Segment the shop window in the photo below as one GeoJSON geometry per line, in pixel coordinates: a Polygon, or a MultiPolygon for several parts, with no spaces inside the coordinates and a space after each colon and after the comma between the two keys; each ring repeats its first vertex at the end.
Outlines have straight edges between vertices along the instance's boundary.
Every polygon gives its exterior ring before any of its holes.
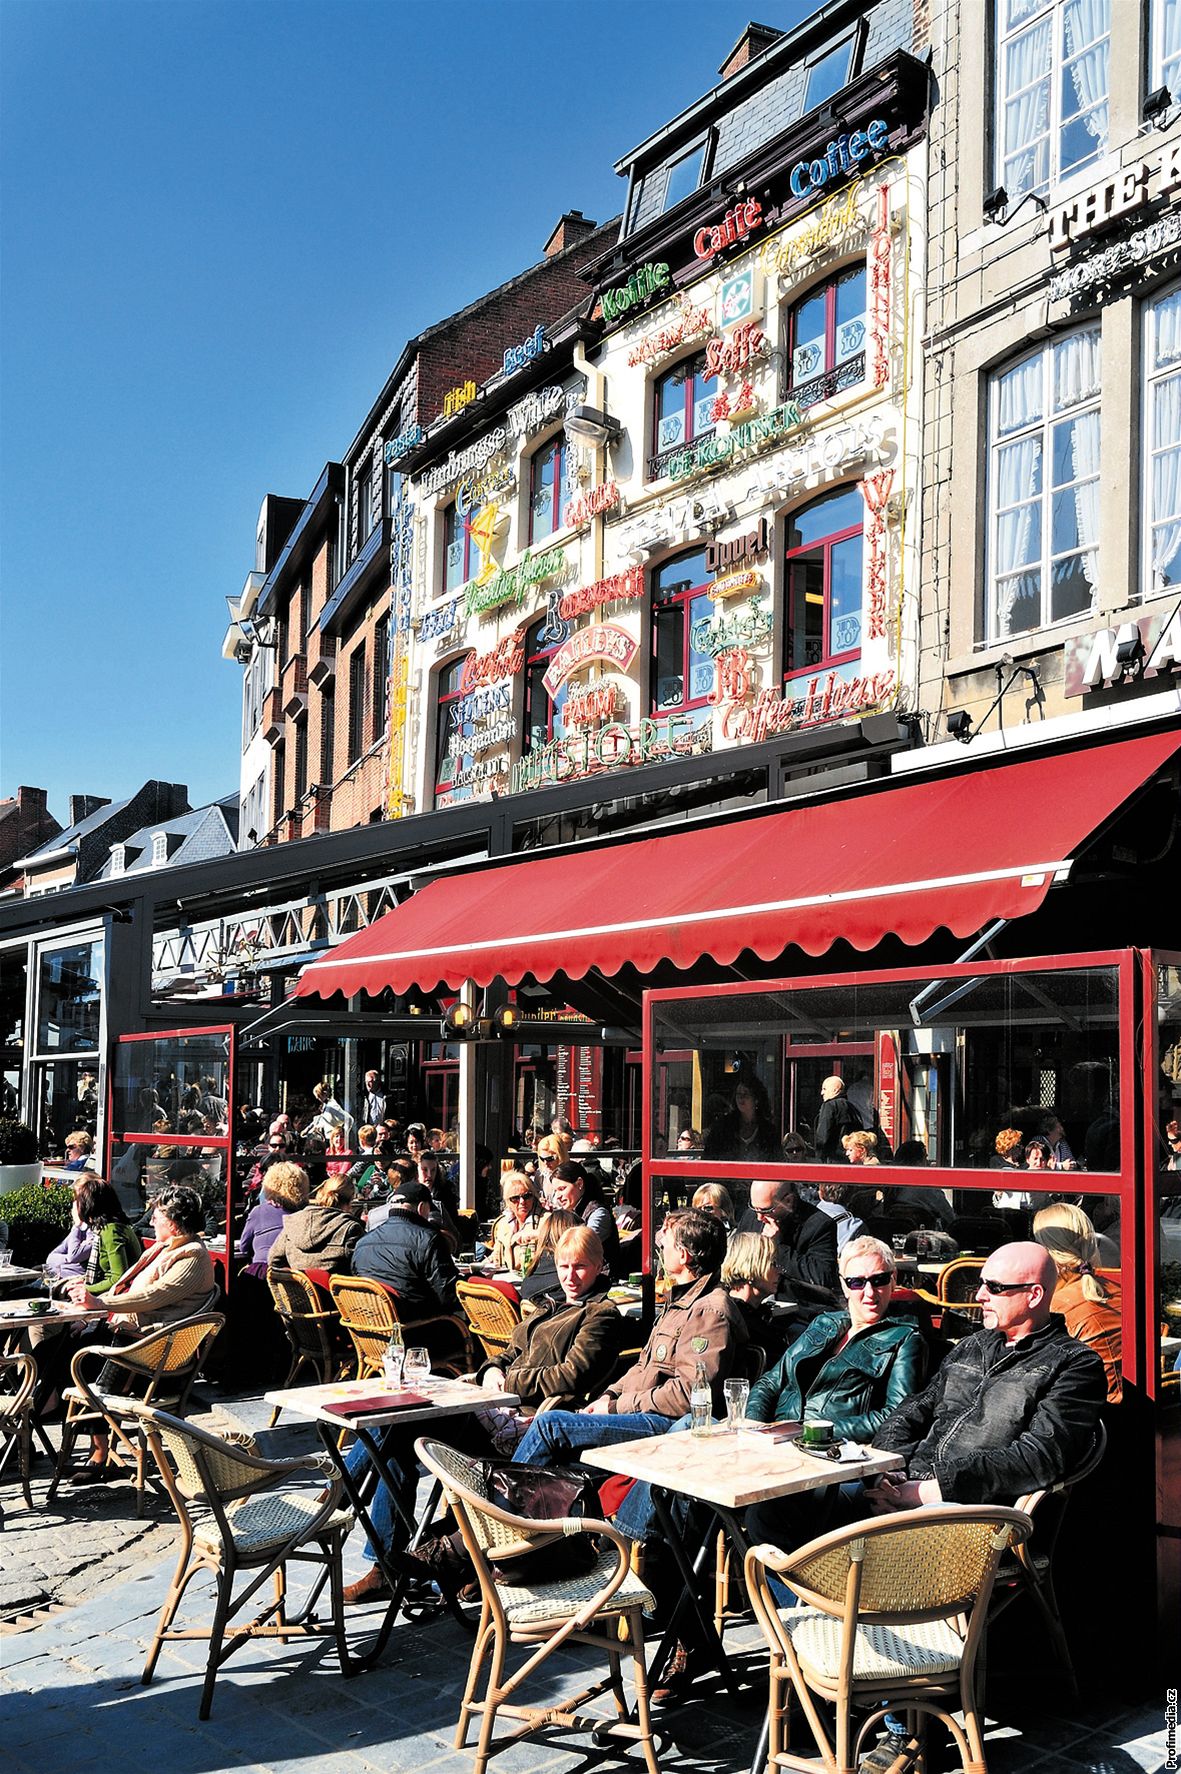
{"type": "Polygon", "coordinates": [[[997,0],[997,50],[996,180],[1012,201],[1028,191],[1040,192],[1100,158],[1107,149],[1111,0],[997,0]]]}
{"type": "Polygon", "coordinates": [[[544,683],[544,675],[557,648],[555,644],[547,644],[545,638],[548,623],[540,622],[529,630],[526,639],[523,736],[522,749],[525,753],[538,749],[565,734],[562,714],[569,685],[562,685],[555,696],[551,697],[544,683]]]}
{"type": "Polygon", "coordinates": [[[649,458],[648,479],[657,479],[663,474],[668,458],[692,442],[712,433],[715,425],[710,413],[717,392],[705,379],[706,356],[703,351],[683,361],[655,382],[653,409],[653,455],[649,458]]]}
{"type": "Polygon", "coordinates": [[[100,939],[86,939],[63,947],[43,951],[40,956],[37,1037],[37,1051],[92,1049],[98,1047],[102,968],[102,943],[100,939]]]}
{"type": "Polygon", "coordinates": [[[372,718],[373,736],[375,741],[384,735],[387,729],[389,712],[389,691],[391,664],[390,655],[390,620],[388,615],[382,615],[375,624],[372,675],[372,718]]]}
{"type": "Polygon", "coordinates": [[[786,544],[784,677],[857,658],[861,645],[863,502],[859,485],[833,491],[792,514],[787,524],[786,544]]]}
{"type": "Polygon", "coordinates": [[[844,271],[813,289],[790,309],[788,319],[788,394],[804,410],[864,381],[867,332],[866,307],[866,272],[863,264],[844,271]]]}
{"type": "Polygon", "coordinates": [[[534,453],[530,465],[529,539],[531,543],[545,539],[563,527],[562,512],[575,491],[568,478],[568,453],[564,435],[560,435],[534,453]]]}
{"type": "Polygon", "coordinates": [[[355,648],[349,659],[348,755],[347,761],[351,765],[361,757],[365,748],[365,726],[367,677],[365,648],[363,643],[355,648]]]}
{"type": "Polygon", "coordinates": [[[1166,86],[1175,99],[1181,99],[1181,0],[1153,0],[1151,30],[1151,72],[1148,84],[1149,92],[1166,86]]]}
{"type": "Polygon", "coordinates": [[[446,509],[444,516],[444,590],[454,590],[462,586],[479,570],[481,559],[479,548],[471,533],[471,528],[483,508],[474,506],[461,510],[457,500],[446,509]]]}
{"type": "Polygon", "coordinates": [[[470,655],[465,655],[439,671],[437,680],[435,772],[436,797],[445,803],[452,797],[454,778],[459,771],[470,764],[472,758],[464,750],[464,741],[473,731],[473,723],[465,718],[465,697],[461,687],[465,666],[470,655]]]}
{"type": "Polygon", "coordinates": [[[681,157],[669,163],[667,170],[663,208],[666,212],[699,188],[704,168],[707,143],[703,140],[681,157]]]}
{"type": "Polygon", "coordinates": [[[708,594],[713,577],[706,570],[704,548],[663,563],[652,575],[652,621],[651,712],[666,713],[702,706],[714,683],[713,657],[693,645],[694,626],[709,619],[715,608],[708,594]]]}
{"type": "Polygon", "coordinates": [[[1097,588],[1100,481],[1100,329],[1094,324],[1046,344],[991,380],[989,395],[989,563],[986,637],[994,642],[1090,610],[1097,588]]]}
{"type": "Polygon", "coordinates": [[[1145,366],[1144,549],[1142,580],[1146,595],[1161,593],[1181,581],[1181,287],[1145,307],[1144,362],[1145,366]]]}

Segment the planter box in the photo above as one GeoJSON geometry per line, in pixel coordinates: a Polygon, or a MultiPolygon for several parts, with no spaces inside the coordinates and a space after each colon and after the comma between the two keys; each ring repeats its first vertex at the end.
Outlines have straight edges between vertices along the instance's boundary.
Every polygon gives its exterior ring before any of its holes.
{"type": "Polygon", "coordinates": [[[0,1197],[21,1187],[41,1184],[41,1165],[39,1160],[31,1163],[15,1165],[0,1165],[0,1197]]]}

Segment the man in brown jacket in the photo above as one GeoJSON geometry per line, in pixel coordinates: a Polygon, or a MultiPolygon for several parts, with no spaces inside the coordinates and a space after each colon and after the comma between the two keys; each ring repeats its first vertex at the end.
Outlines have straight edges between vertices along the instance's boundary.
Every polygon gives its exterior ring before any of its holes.
{"type": "Polygon", "coordinates": [[[576,1459],[582,1449],[663,1433],[689,1410],[690,1395],[699,1363],[713,1389],[715,1410],[721,1410],[721,1384],[731,1371],[735,1352],[747,1342],[747,1333],[738,1307],[720,1283],[718,1273],[725,1253],[726,1233],[719,1219],[695,1209],[669,1214],[662,1228],[665,1273],[673,1289],[636,1364],[582,1412],[554,1411],[535,1417],[514,1455],[514,1461],[561,1465],[576,1459]]]}

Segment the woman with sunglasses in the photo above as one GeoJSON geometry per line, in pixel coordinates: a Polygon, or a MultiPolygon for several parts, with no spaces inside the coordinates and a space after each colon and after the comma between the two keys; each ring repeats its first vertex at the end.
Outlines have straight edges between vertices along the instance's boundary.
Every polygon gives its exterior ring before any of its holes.
{"type": "Polygon", "coordinates": [[[540,1204],[529,1179],[522,1170],[509,1170],[501,1178],[501,1194],[504,1210],[494,1224],[492,1231],[490,1257],[496,1268],[516,1269],[524,1246],[538,1244],[542,1215],[540,1204]]]}

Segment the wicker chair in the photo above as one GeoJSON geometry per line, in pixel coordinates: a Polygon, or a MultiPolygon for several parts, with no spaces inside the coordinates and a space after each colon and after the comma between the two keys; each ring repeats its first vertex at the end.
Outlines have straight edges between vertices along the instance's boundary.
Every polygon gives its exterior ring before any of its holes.
{"type": "Polygon", "coordinates": [[[989,1606],[989,1626],[1018,1596],[1027,1595],[1039,1611],[1053,1650],[1063,1670],[1066,1684],[1072,1697],[1078,1698],[1078,1686],[1053,1584],[1052,1571],[1053,1554],[1073,1489],[1095,1471],[1104,1458],[1107,1444],[1107,1431],[1100,1421],[1091,1449],[1079,1469],[1059,1482],[1019,1496],[1015,1506],[1033,1520],[1033,1533],[1028,1541],[1015,1544],[998,1569],[989,1606]]]}
{"type": "Polygon", "coordinates": [[[141,1435],[131,1434],[112,1417],[107,1407],[112,1397],[121,1397],[124,1388],[145,1403],[168,1406],[181,1415],[212,1343],[225,1321],[223,1315],[211,1313],[168,1324],[129,1344],[83,1345],[71,1360],[72,1385],[65,1391],[66,1412],[59,1455],[46,1500],[51,1502],[70,1463],[79,1433],[113,1431],[106,1458],[122,1465],[124,1457],[134,1466],[137,1512],[141,1516],[146,1479],[147,1447],[141,1435]],[[101,1394],[83,1372],[87,1363],[96,1359],[116,1370],[123,1380],[119,1388],[105,1387],[101,1394]]]}
{"type": "Polygon", "coordinates": [[[15,1449],[22,1489],[27,1507],[33,1509],[30,1479],[34,1398],[38,1376],[36,1360],[32,1354],[13,1353],[0,1356],[0,1388],[15,1375],[15,1384],[12,1390],[0,1389],[0,1473],[15,1449]]]}
{"type": "Polygon", "coordinates": [[[975,1666],[996,1571],[1003,1555],[1028,1537],[1032,1524],[1024,1512],[997,1506],[942,1505],[860,1522],[828,1533],[787,1555],[768,1545],[752,1547],[745,1560],[746,1587],[771,1651],[767,1767],[854,1774],[866,1741],[888,1711],[906,1712],[909,1754],[897,1766],[911,1769],[923,1751],[926,1718],[938,1717],[951,1735],[966,1774],[985,1774],[986,1765],[975,1691],[975,1666]],[[815,1739],[820,1757],[794,1754],[787,1748],[786,1721],[792,1688],[815,1739]],[[779,1610],[768,1583],[772,1571],[798,1595],[803,1606],[779,1610]],[[829,1737],[816,1697],[835,1707],[835,1741],[829,1737]],[[869,1712],[855,1732],[853,1712],[869,1712]],[[963,1727],[952,1715],[952,1706],[963,1712],[963,1727]]]}
{"type": "Polygon", "coordinates": [[[441,1443],[419,1438],[415,1447],[422,1464],[441,1483],[480,1581],[482,1611],[458,1719],[455,1748],[465,1748],[473,1714],[482,1714],[474,1774],[485,1774],[498,1712],[523,1722],[511,1741],[544,1727],[617,1734],[639,1740],[649,1774],[658,1774],[648,1700],[642,1615],[654,1611],[654,1598],[630,1569],[631,1542],[607,1523],[583,1517],[540,1523],[507,1513],[488,1501],[473,1462],[441,1443]],[[563,1536],[592,1533],[605,1543],[592,1570],[581,1576],[553,1582],[513,1585],[494,1574],[493,1564],[563,1536]],[[552,1653],[573,1644],[593,1648],[605,1656],[609,1672],[601,1681],[558,1703],[548,1692],[539,1706],[528,1706],[512,1700],[521,1686],[552,1653]],[[622,1682],[622,1655],[633,1658],[636,1718],[630,1720],[622,1682]],[[614,1720],[579,1710],[610,1691],[618,1715],[614,1720]],[[510,1643],[530,1647],[530,1655],[506,1680],[506,1654],[510,1643]],[[475,1698],[484,1661],[491,1661],[482,1700],[475,1698]]]}
{"type": "Polygon", "coordinates": [[[209,1717],[217,1672],[228,1657],[251,1637],[289,1639],[333,1637],[344,1674],[351,1673],[344,1629],[342,1570],[343,1544],[352,1525],[352,1513],[339,1508],[340,1480],[319,1491],[277,1489],[301,1469],[332,1477],[333,1465],[325,1453],[274,1461],[136,1400],[119,1399],[110,1406],[126,1434],[133,1428],[150,1450],[181,1526],[181,1545],[173,1578],[156,1626],[141,1679],[150,1684],[164,1642],[205,1638],[210,1643],[198,1715],[203,1720],[209,1717]],[[179,1630],[172,1626],[187,1586],[198,1571],[212,1572],[216,1583],[214,1618],[209,1626],[179,1630]],[[319,1568],[307,1599],[297,1616],[286,1615],[286,1572],[292,1562],[319,1568]],[[274,1577],[274,1599],[248,1622],[231,1624],[240,1610],[274,1577]],[[330,1618],[323,1622],[313,1613],[326,1582],[329,1586],[330,1618]],[[235,1597],[236,1579],[242,1571],[254,1575],[235,1597]]]}
{"type": "MultiPolygon", "coordinates": [[[[327,1383],[335,1378],[341,1364],[334,1343],[334,1334],[339,1322],[336,1313],[324,1309],[318,1289],[303,1273],[280,1267],[268,1269],[267,1279],[277,1314],[281,1321],[293,1355],[288,1372],[282,1383],[283,1388],[291,1387],[302,1370],[308,1367],[318,1383],[327,1383]]],[[[271,1417],[271,1427],[277,1422],[282,1407],[276,1406],[271,1417]]]]}
{"type": "Polygon", "coordinates": [[[474,1333],[489,1360],[504,1354],[509,1347],[513,1331],[520,1322],[520,1311],[501,1291],[485,1282],[462,1280],[456,1285],[459,1300],[474,1333]]]}
{"type": "Polygon", "coordinates": [[[937,1279],[937,1297],[939,1304],[954,1305],[961,1308],[976,1306],[975,1297],[980,1285],[980,1278],[986,1259],[980,1256],[956,1257],[944,1266],[937,1279]]]}
{"type": "Polygon", "coordinates": [[[378,1281],[356,1276],[335,1275],[330,1278],[330,1292],[342,1325],[352,1343],[354,1352],[355,1379],[373,1378],[381,1373],[381,1360],[394,1330],[400,1327],[404,1341],[410,1331],[420,1331],[432,1326],[453,1326],[461,1348],[453,1355],[432,1355],[432,1369],[457,1376],[469,1371],[474,1363],[467,1321],[456,1316],[441,1313],[420,1319],[403,1318],[396,1293],[378,1281]]]}

